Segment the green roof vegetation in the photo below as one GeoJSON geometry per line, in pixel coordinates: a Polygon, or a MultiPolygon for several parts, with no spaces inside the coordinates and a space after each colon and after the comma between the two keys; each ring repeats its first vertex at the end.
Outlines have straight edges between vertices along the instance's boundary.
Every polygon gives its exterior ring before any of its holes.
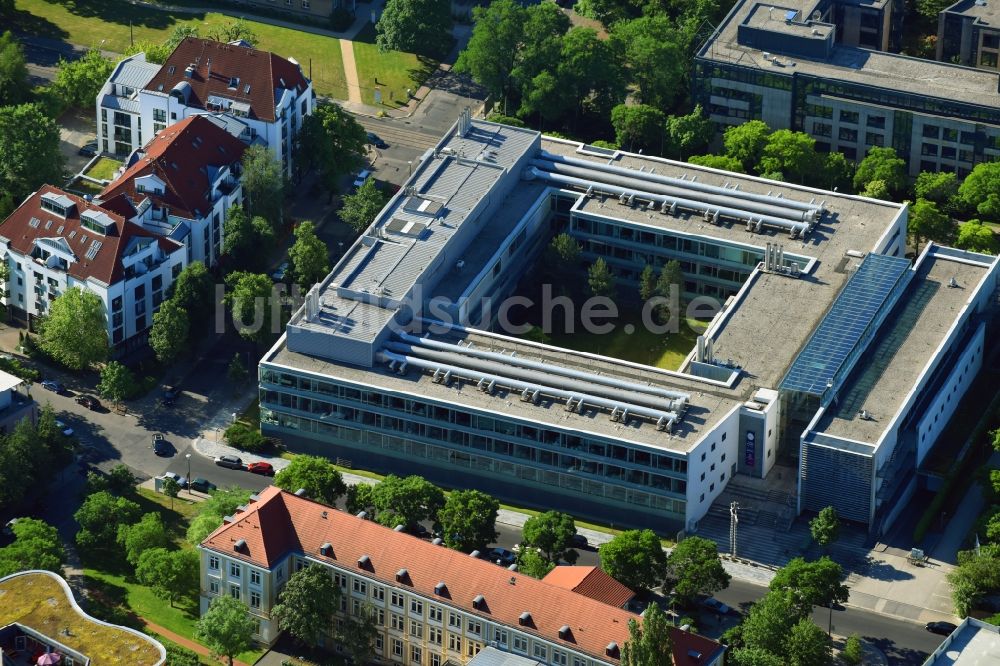
{"type": "Polygon", "coordinates": [[[122,166],[122,162],[111,158],[99,157],[84,174],[92,178],[100,180],[113,180],[115,176],[117,169],[122,166]]]}

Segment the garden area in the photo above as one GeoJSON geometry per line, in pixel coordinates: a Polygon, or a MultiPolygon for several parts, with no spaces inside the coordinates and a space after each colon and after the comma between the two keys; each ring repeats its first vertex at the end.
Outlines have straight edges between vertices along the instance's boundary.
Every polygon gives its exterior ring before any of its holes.
{"type": "Polygon", "coordinates": [[[118,169],[122,166],[122,162],[112,158],[106,157],[100,157],[92,163],[89,168],[84,171],[83,175],[87,176],[96,180],[111,181],[116,177],[118,169]]]}
{"type": "Polygon", "coordinates": [[[638,312],[625,312],[613,331],[606,334],[589,333],[585,331],[578,331],[571,334],[563,333],[553,333],[548,336],[554,345],[578,351],[596,354],[668,370],[678,370],[681,364],[695,346],[699,334],[704,331],[706,325],[692,318],[681,324],[677,332],[662,334],[651,331],[643,325],[638,312]]]}
{"type": "Polygon", "coordinates": [[[374,91],[376,87],[382,92],[382,105],[393,108],[405,105],[408,101],[406,93],[408,88],[414,93],[437,67],[436,61],[410,53],[395,51],[380,52],[375,42],[376,35],[374,25],[370,23],[355,37],[353,44],[358,80],[360,84],[363,102],[370,105],[375,105],[374,91]]]}

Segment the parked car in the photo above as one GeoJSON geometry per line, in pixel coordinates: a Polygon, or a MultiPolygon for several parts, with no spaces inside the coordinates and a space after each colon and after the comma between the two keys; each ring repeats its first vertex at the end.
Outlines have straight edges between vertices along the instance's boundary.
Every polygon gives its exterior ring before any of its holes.
{"type": "Polygon", "coordinates": [[[3,528],[2,533],[9,536],[13,534],[13,528],[20,519],[21,518],[13,518],[6,522],[3,528]]]}
{"type": "Polygon", "coordinates": [[[367,139],[368,143],[374,146],[379,149],[384,149],[389,147],[387,143],[377,135],[372,132],[367,132],[367,139]]]}
{"type": "Polygon", "coordinates": [[[284,281],[288,276],[289,269],[290,265],[288,261],[285,261],[277,267],[275,271],[271,273],[270,277],[271,277],[273,281],[280,282],[284,281]]]}
{"type": "Polygon", "coordinates": [[[949,635],[957,629],[956,625],[950,622],[942,621],[934,621],[926,624],[925,629],[929,632],[945,636],[949,635]]]}
{"type": "Polygon", "coordinates": [[[183,489],[188,487],[188,481],[186,477],[173,472],[166,472],[162,475],[164,479],[173,479],[183,489]]]}
{"type": "Polygon", "coordinates": [[[100,407],[100,403],[98,399],[92,396],[86,395],[81,395],[76,398],[76,402],[82,406],[88,409],[92,410],[96,410],[100,407]]]}
{"type": "Polygon", "coordinates": [[[516,556],[514,552],[505,548],[493,548],[487,553],[487,557],[490,561],[505,567],[508,567],[516,562],[516,556]]]}
{"type": "Polygon", "coordinates": [[[571,547],[575,549],[587,549],[589,546],[588,539],[584,536],[577,533],[571,537],[571,547]]]}
{"type": "Polygon", "coordinates": [[[78,152],[79,155],[91,157],[96,155],[98,150],[98,143],[97,138],[89,141],[80,148],[78,152]]]}
{"type": "Polygon", "coordinates": [[[217,489],[216,485],[203,478],[199,477],[190,482],[190,489],[198,491],[207,494],[212,492],[217,489]]]}
{"type": "Polygon", "coordinates": [[[273,466],[267,462],[259,461],[247,464],[247,471],[251,473],[264,475],[267,476],[273,476],[275,472],[273,466]]]}
{"type": "Polygon", "coordinates": [[[357,174],[352,186],[355,189],[359,188],[364,185],[367,180],[373,173],[369,170],[366,169],[361,171],[357,174]]]}
{"type": "Polygon", "coordinates": [[[234,456],[225,455],[217,458],[215,460],[216,465],[233,469],[240,470],[244,468],[243,462],[241,458],[234,456]]]}
{"type": "Polygon", "coordinates": [[[710,611],[721,615],[725,615],[729,613],[730,607],[716,599],[711,597],[710,597],[701,602],[703,606],[710,611]]]}
{"type": "Polygon", "coordinates": [[[54,392],[58,394],[61,394],[65,392],[65,386],[59,382],[54,380],[46,380],[41,383],[43,388],[54,392]]]}
{"type": "Polygon", "coordinates": [[[170,452],[170,449],[162,434],[156,433],[151,436],[152,442],[151,446],[155,455],[160,456],[168,456],[170,452]]]}
{"type": "Polygon", "coordinates": [[[56,425],[64,436],[69,437],[73,436],[74,432],[73,428],[66,425],[67,424],[57,419],[56,425]]]}
{"type": "Polygon", "coordinates": [[[167,407],[173,406],[181,391],[175,387],[166,387],[161,400],[161,404],[167,407]]]}

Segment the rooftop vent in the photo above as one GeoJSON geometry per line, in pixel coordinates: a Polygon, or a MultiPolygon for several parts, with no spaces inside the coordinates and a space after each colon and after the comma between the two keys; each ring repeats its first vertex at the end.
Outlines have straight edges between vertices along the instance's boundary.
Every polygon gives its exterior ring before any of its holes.
{"type": "Polygon", "coordinates": [[[472,602],[473,608],[480,611],[485,604],[485,599],[483,595],[479,594],[474,598],[472,602]]]}
{"type": "Polygon", "coordinates": [[[949,278],[948,287],[951,288],[957,288],[959,287],[959,283],[957,282],[956,278],[952,276],[952,277],[949,278]]]}
{"type": "MultiPolygon", "coordinates": [[[[510,585],[515,585],[516,583],[516,577],[512,576],[511,576],[508,581],[510,585]]],[[[517,565],[513,565],[511,566],[515,566],[517,565]]]]}
{"type": "Polygon", "coordinates": [[[479,550],[474,550],[470,553],[470,557],[476,558],[480,558],[481,554],[479,550]]]}
{"type": "Polygon", "coordinates": [[[305,497],[307,496],[307,492],[305,488],[298,488],[294,493],[295,496],[300,497],[305,497]]]}
{"type": "Polygon", "coordinates": [[[233,547],[235,552],[241,552],[245,550],[247,545],[245,539],[240,539],[235,542],[233,547]]]}
{"type": "Polygon", "coordinates": [[[435,538],[431,541],[432,545],[441,545],[444,541],[440,538],[435,538]]]}
{"type": "Polygon", "coordinates": [[[357,561],[358,567],[364,569],[370,567],[370,557],[366,554],[359,557],[357,561]]]}
{"type": "Polygon", "coordinates": [[[572,632],[569,625],[564,625],[558,630],[558,635],[561,640],[571,640],[572,636],[572,632]]]}
{"type": "Polygon", "coordinates": [[[507,569],[512,572],[517,572],[518,570],[518,565],[515,563],[508,566],[507,569]]]}
{"type": "Polygon", "coordinates": [[[402,583],[406,583],[409,579],[409,574],[406,568],[402,568],[397,571],[395,578],[396,582],[402,583]]]}
{"type": "Polygon", "coordinates": [[[447,591],[447,586],[445,582],[441,581],[435,586],[434,591],[435,595],[441,596],[445,596],[447,591]]]}
{"type": "Polygon", "coordinates": [[[394,528],[395,533],[396,532],[403,532],[405,528],[405,526],[401,524],[397,524],[394,528]]]}
{"type": "Polygon", "coordinates": [[[363,510],[359,511],[356,515],[357,518],[362,519],[367,519],[367,512],[363,510]]]}
{"type": "Polygon", "coordinates": [[[195,70],[194,64],[189,64],[185,69],[184,74],[185,78],[192,78],[195,70]]]}
{"type": "Polygon", "coordinates": [[[700,661],[702,658],[702,653],[694,649],[690,649],[687,653],[688,657],[689,657],[696,661],[700,661]]]}
{"type": "Polygon", "coordinates": [[[327,519],[328,517],[328,512],[324,510],[324,511],[321,512],[321,518],[323,519],[327,519]]]}
{"type": "Polygon", "coordinates": [[[859,416],[861,420],[870,421],[874,420],[874,416],[869,412],[865,409],[863,409],[859,412],[859,416]]]}
{"type": "Polygon", "coordinates": [[[329,542],[322,544],[319,550],[322,555],[329,557],[333,557],[333,549],[332,545],[329,542]]]}
{"type": "Polygon", "coordinates": [[[521,613],[518,620],[520,626],[530,626],[532,622],[532,618],[530,612],[526,611],[521,613]]]}
{"type": "Polygon", "coordinates": [[[615,658],[619,657],[619,647],[616,642],[612,641],[606,647],[605,652],[607,656],[615,658]]]}

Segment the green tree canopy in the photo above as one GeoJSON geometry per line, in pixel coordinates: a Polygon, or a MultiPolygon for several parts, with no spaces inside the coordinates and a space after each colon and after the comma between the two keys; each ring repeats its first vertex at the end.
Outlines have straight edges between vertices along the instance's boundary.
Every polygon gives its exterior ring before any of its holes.
{"type": "Polygon", "coordinates": [[[890,147],[873,146],[869,151],[866,157],[858,164],[854,177],[854,188],[861,192],[871,181],[878,180],[884,181],[890,193],[895,195],[903,192],[906,186],[906,166],[904,160],[898,157],[895,150],[890,147]]]}
{"type": "Polygon", "coordinates": [[[748,648],[744,647],[733,650],[728,654],[727,663],[731,666],[787,666],[784,660],[779,656],[761,648],[748,648]]]}
{"type": "Polygon", "coordinates": [[[373,178],[368,178],[356,191],[343,197],[343,205],[339,212],[341,219],[347,223],[357,231],[361,232],[368,228],[388,201],[390,197],[379,188],[373,178]]]}
{"type": "Polygon", "coordinates": [[[376,637],[382,632],[383,627],[377,623],[377,617],[375,609],[371,604],[363,603],[358,616],[348,615],[343,621],[343,625],[337,637],[353,664],[361,665],[370,663],[374,655],[376,637]]]}
{"type": "Polygon", "coordinates": [[[208,535],[222,524],[224,516],[231,515],[235,512],[236,508],[247,503],[251,494],[248,490],[234,486],[215,490],[207,500],[199,504],[197,514],[191,522],[185,537],[189,543],[196,546],[202,542],[208,535]]]}
{"type": "Polygon", "coordinates": [[[762,650],[775,655],[783,656],[785,651],[785,638],[800,618],[790,599],[782,592],[770,592],[752,606],[742,626],[742,638],[746,648],[762,650]]]}
{"type": "Polygon", "coordinates": [[[139,53],[145,54],[146,61],[152,63],[159,64],[163,64],[172,52],[173,48],[166,43],[157,43],[147,40],[138,40],[126,47],[123,55],[130,56],[139,53]]]}
{"type": "Polygon", "coordinates": [[[278,305],[273,302],[274,295],[273,284],[267,275],[238,271],[226,276],[227,293],[224,300],[231,311],[241,337],[252,342],[261,343],[277,333],[274,315],[278,305]]]}
{"type": "Polygon", "coordinates": [[[641,626],[635,619],[629,620],[629,638],[622,648],[620,664],[624,666],[673,666],[672,626],[658,604],[651,602],[643,613],[641,626]]]}
{"type": "MultiPolygon", "coordinates": [[[[539,88],[537,77],[544,73],[554,82],[561,55],[563,37],[570,27],[569,18],[559,8],[550,3],[539,3],[526,8],[523,28],[512,77],[521,95],[527,97],[532,88],[539,88]]],[[[545,119],[557,118],[569,106],[566,101],[556,98],[556,112],[546,110],[545,119]]],[[[537,90],[531,93],[538,97],[537,90]]]]}
{"type": "Polygon", "coordinates": [[[517,557],[517,562],[518,572],[532,577],[538,579],[544,578],[551,570],[555,568],[556,564],[546,559],[537,549],[528,547],[529,548],[522,548],[517,557]]]}
{"type": "Polygon", "coordinates": [[[303,221],[294,230],[295,241],[289,250],[288,254],[296,281],[302,288],[307,290],[324,278],[330,270],[328,258],[328,250],[324,242],[316,235],[313,223],[309,221],[303,221]]]}
{"type": "Polygon", "coordinates": [[[616,290],[616,280],[614,275],[603,258],[599,257],[595,261],[588,269],[588,287],[591,295],[600,297],[613,298],[616,290]]]}
{"type": "Polygon", "coordinates": [[[281,166],[269,149],[265,146],[253,145],[245,150],[242,160],[243,171],[241,179],[246,205],[246,214],[251,217],[261,217],[268,221],[274,230],[281,225],[285,181],[281,166]]]}
{"type": "Polygon", "coordinates": [[[930,21],[937,25],[939,14],[953,3],[943,0],[915,0],[915,6],[917,13],[926,20],[930,21]]]}
{"type": "Polygon", "coordinates": [[[908,223],[908,230],[917,240],[918,246],[921,240],[930,240],[943,243],[948,243],[955,232],[950,218],[939,210],[935,203],[922,199],[918,199],[911,208],[908,223]]]}
{"type": "Polygon", "coordinates": [[[214,26],[209,32],[207,36],[210,39],[221,42],[244,41],[254,48],[258,43],[258,37],[249,24],[243,18],[239,18],[234,21],[231,21],[224,24],[214,26]]]}
{"type": "Polygon", "coordinates": [[[715,133],[712,122],[705,116],[701,105],[696,105],[690,114],[671,116],[666,121],[667,138],[670,149],[670,156],[676,156],[681,160],[686,155],[705,149],[715,133]]]}
{"type": "Polygon", "coordinates": [[[789,181],[797,183],[804,183],[815,170],[815,165],[817,158],[815,147],[815,140],[807,134],[786,129],[774,131],[767,139],[760,161],[759,170],[760,174],[773,173],[780,173],[789,181]]]}
{"type": "Polygon", "coordinates": [[[279,595],[279,602],[272,609],[271,613],[281,630],[289,632],[292,636],[306,644],[313,645],[329,632],[339,605],[342,590],[335,583],[327,568],[322,566],[307,566],[293,573],[279,595]]]}
{"type": "Polygon", "coordinates": [[[952,587],[952,596],[956,614],[966,618],[982,597],[1000,588],[1000,544],[984,544],[977,550],[959,551],[957,559],[959,566],[946,576],[952,587]]]}
{"type": "Polygon", "coordinates": [[[997,254],[997,240],[996,235],[991,228],[978,219],[973,219],[966,222],[959,224],[957,237],[955,241],[955,246],[962,249],[988,254],[997,254]]]}
{"type": "Polygon", "coordinates": [[[666,577],[673,581],[675,594],[683,604],[692,604],[698,595],[705,594],[709,595],[728,586],[731,577],[723,568],[715,542],[696,536],[689,536],[678,543],[666,559],[666,577]]]}
{"type": "Polygon", "coordinates": [[[634,591],[639,592],[652,589],[662,581],[667,559],[659,539],[653,530],[626,530],[617,535],[609,542],[602,544],[599,548],[601,567],[606,573],[634,591]]]}
{"type": "Polygon", "coordinates": [[[519,3],[512,0],[497,0],[483,7],[479,5],[473,9],[473,32],[466,47],[460,54],[453,70],[459,73],[468,73],[497,100],[504,100],[512,91],[514,70],[517,64],[528,11],[519,3]]]}
{"type": "Polygon", "coordinates": [[[227,210],[223,226],[223,237],[222,250],[227,260],[227,265],[230,270],[260,271],[265,268],[266,253],[261,252],[261,248],[270,247],[274,241],[274,232],[270,223],[263,217],[259,216],[251,218],[241,206],[236,205],[227,210]]]}
{"type": "Polygon", "coordinates": [[[496,521],[500,505],[499,501],[483,492],[475,490],[457,490],[450,493],[443,506],[437,513],[437,522],[440,523],[444,542],[447,547],[467,553],[476,550],[484,551],[486,547],[497,539],[496,521]]]}
{"type": "Polygon", "coordinates": [[[827,506],[820,511],[809,523],[810,532],[813,539],[816,543],[823,547],[827,547],[839,538],[840,526],[840,522],[839,517],[835,508],[831,506],[827,506]]]}
{"type": "Polygon", "coordinates": [[[885,181],[880,179],[876,179],[868,182],[860,193],[863,196],[885,201],[890,199],[891,196],[887,185],[885,181]]]}
{"type": "MultiPolygon", "coordinates": [[[[444,57],[451,47],[452,41],[451,31],[452,27],[451,4],[446,0],[388,0],[376,26],[376,43],[381,51],[400,51],[438,58],[444,57]]],[[[370,85],[366,80],[362,85],[370,85]]]]}
{"type": "Polygon", "coordinates": [[[376,509],[376,521],[385,526],[392,527],[401,524],[409,528],[424,520],[437,520],[438,511],[443,507],[445,500],[443,491],[422,477],[413,475],[404,478],[394,475],[388,475],[379,483],[375,485],[372,491],[372,501],[376,509]]]}
{"type": "Polygon", "coordinates": [[[738,173],[745,173],[742,162],[735,158],[727,155],[709,155],[692,156],[687,159],[687,163],[738,173]]]}
{"type": "Polygon", "coordinates": [[[197,622],[196,636],[216,655],[227,658],[229,666],[233,666],[233,656],[253,646],[253,636],[257,629],[257,621],[252,618],[245,603],[228,595],[223,595],[213,599],[208,609],[197,622]]]}
{"type": "Polygon", "coordinates": [[[80,108],[92,108],[98,94],[114,68],[114,63],[103,56],[99,50],[91,49],[80,59],[69,61],[61,59],[58,66],[56,77],[53,84],[57,93],[68,105],[80,108]]]}
{"type": "Polygon", "coordinates": [[[318,456],[296,455],[288,466],[276,474],[273,481],[275,485],[289,492],[294,492],[300,489],[305,489],[307,496],[314,500],[331,506],[335,505],[337,500],[346,492],[346,486],[340,473],[328,459],[318,456]]]}
{"type": "Polygon", "coordinates": [[[110,550],[114,548],[119,527],[137,522],[142,514],[138,504],[125,498],[117,497],[105,491],[89,495],[74,515],[74,519],[81,526],[76,536],[76,542],[81,548],[99,550],[110,550]]]}
{"type": "Polygon", "coordinates": [[[162,492],[171,498],[171,509],[173,509],[173,501],[179,494],[181,490],[180,484],[172,478],[168,477],[164,479],[162,487],[162,492]]]}
{"type": "Polygon", "coordinates": [[[844,576],[842,566],[825,556],[809,563],[802,558],[794,558],[777,572],[770,585],[770,590],[784,593],[797,617],[804,618],[811,614],[813,606],[847,602],[849,589],[841,582],[844,576]]]}
{"type": "Polygon", "coordinates": [[[751,120],[741,124],[728,127],[724,132],[723,141],[726,155],[740,161],[747,172],[758,171],[758,166],[772,130],[761,120],[751,120]]]}
{"type": "Polygon", "coordinates": [[[13,203],[19,203],[44,183],[60,183],[64,160],[60,150],[60,136],[58,124],[46,115],[42,107],[36,104],[23,104],[16,106],[0,106],[0,193],[10,194],[13,203]]]}
{"type": "Polygon", "coordinates": [[[14,35],[9,30],[0,35],[0,106],[9,106],[19,104],[29,99],[31,88],[28,77],[28,72],[23,50],[14,35]]]}
{"type": "Polygon", "coordinates": [[[639,293],[640,299],[644,302],[651,298],[655,294],[656,278],[656,274],[653,266],[649,264],[645,264],[639,278],[639,293]]]}
{"type": "Polygon", "coordinates": [[[227,379],[235,385],[241,385],[245,383],[248,377],[248,370],[242,359],[242,355],[238,353],[234,355],[227,368],[227,379]]]}
{"type": "Polygon", "coordinates": [[[842,152],[832,152],[825,155],[823,169],[821,178],[815,182],[827,189],[841,191],[850,191],[852,187],[855,168],[853,163],[848,160],[842,152]]]}
{"type": "Polygon", "coordinates": [[[216,302],[215,283],[210,273],[202,262],[196,261],[188,264],[181,272],[170,288],[170,299],[188,313],[191,331],[203,330],[211,325],[215,317],[215,308],[222,304],[216,302]]]}
{"type": "Polygon", "coordinates": [[[831,640],[823,630],[808,618],[803,618],[793,626],[785,642],[785,653],[789,666],[825,666],[831,662],[831,640]]]}
{"type": "Polygon", "coordinates": [[[522,538],[525,546],[540,549],[545,558],[550,562],[557,564],[563,559],[573,565],[579,555],[573,548],[573,538],[576,533],[575,521],[571,515],[552,510],[527,518],[522,529],[522,538]]]}
{"type": "Polygon", "coordinates": [[[106,317],[102,301],[95,293],[72,286],[52,301],[48,315],[44,321],[40,341],[42,349],[56,360],[70,369],[81,370],[106,359],[109,353],[106,317]]]}
{"type": "Polygon", "coordinates": [[[609,115],[613,107],[625,99],[625,77],[621,53],[610,41],[601,39],[593,28],[576,26],[570,29],[563,38],[557,78],[562,89],[560,93],[575,104],[577,113],[584,109],[603,116],[609,115]]]}
{"type": "Polygon", "coordinates": [[[143,515],[139,521],[130,525],[122,525],[118,526],[117,541],[125,553],[125,559],[134,566],[138,565],[140,557],[144,552],[156,548],[166,548],[171,544],[159,512],[150,512],[143,515]]]}
{"type": "Polygon", "coordinates": [[[102,396],[116,403],[121,403],[133,393],[135,384],[135,379],[130,369],[117,361],[111,361],[101,368],[100,379],[96,389],[102,396]]]}
{"type": "Polygon", "coordinates": [[[656,13],[617,23],[612,27],[611,38],[613,43],[623,55],[629,78],[635,84],[638,101],[660,109],[671,109],[687,88],[686,81],[688,73],[687,61],[682,44],[683,38],[672,20],[666,15],[656,13]]]}
{"type": "Polygon", "coordinates": [[[575,283],[574,277],[580,269],[580,256],[582,249],[581,245],[571,236],[564,232],[555,236],[546,247],[542,264],[548,280],[554,283],[555,290],[566,292],[575,292],[575,283]]]}
{"type": "Polygon", "coordinates": [[[363,163],[366,150],[367,134],[363,126],[349,113],[338,104],[319,104],[311,115],[304,118],[297,140],[301,149],[304,165],[310,168],[317,168],[324,184],[329,192],[337,191],[340,179],[363,163]]]}
{"type": "Polygon", "coordinates": [[[149,336],[149,343],[159,361],[168,365],[175,361],[187,347],[187,343],[190,327],[188,312],[184,309],[173,299],[167,299],[153,315],[153,324],[149,336]]]}
{"type": "Polygon", "coordinates": [[[42,520],[31,518],[19,518],[12,528],[15,539],[13,543],[0,549],[0,578],[20,571],[33,569],[53,571],[60,574],[65,554],[57,529],[42,520]]]}
{"type": "Polygon", "coordinates": [[[627,104],[619,104],[612,109],[611,122],[616,134],[616,141],[621,145],[632,151],[640,149],[660,151],[663,143],[666,119],[663,113],[655,107],[642,104],[631,105],[627,104]]]}
{"type": "Polygon", "coordinates": [[[958,196],[968,209],[976,213],[987,221],[1000,221],[1000,161],[978,163],[958,188],[958,196]]]}
{"type": "Polygon", "coordinates": [[[931,201],[945,209],[949,208],[958,193],[959,184],[955,172],[919,172],[914,185],[914,193],[916,197],[931,201]]]}

